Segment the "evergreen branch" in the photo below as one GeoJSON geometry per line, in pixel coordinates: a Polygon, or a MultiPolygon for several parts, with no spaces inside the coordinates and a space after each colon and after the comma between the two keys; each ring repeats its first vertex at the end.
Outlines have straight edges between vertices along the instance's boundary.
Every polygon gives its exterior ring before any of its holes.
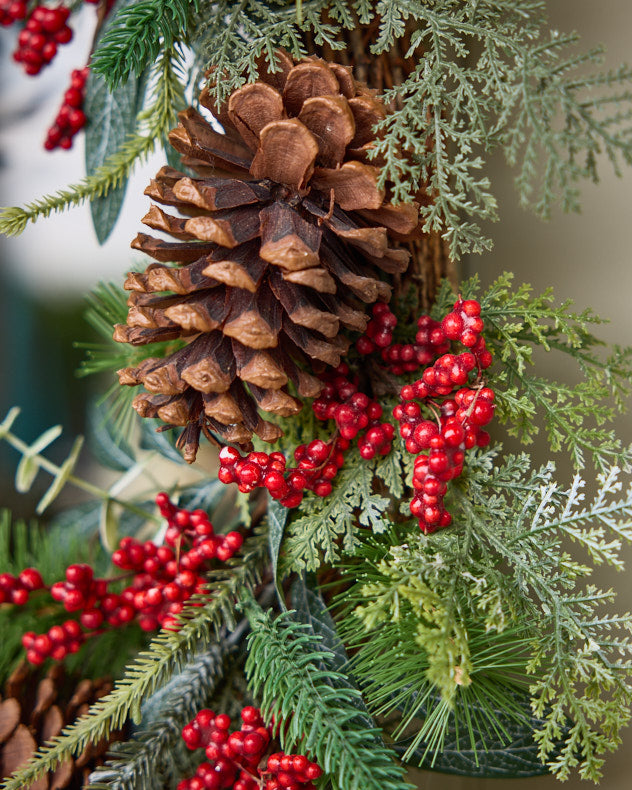
{"type": "MultiPolygon", "coordinates": [[[[631,615],[603,612],[613,599],[613,591],[580,585],[592,569],[568,556],[567,538],[583,548],[593,562],[621,569],[621,545],[632,542],[632,486],[622,493],[619,469],[598,476],[598,491],[592,502],[584,505],[583,483],[578,476],[567,491],[554,482],[552,465],[531,472],[528,456],[509,457],[494,466],[494,450],[473,456],[461,489],[455,486],[450,504],[455,527],[430,538],[412,535],[406,524],[393,525],[388,534],[366,537],[347,570],[355,585],[340,597],[339,630],[354,653],[352,664],[372,711],[381,715],[399,712],[396,736],[406,731],[406,754],[422,760],[441,751],[451,728],[470,736],[471,747],[503,736],[505,716],[513,717],[510,687],[529,688],[536,724],[537,757],[562,779],[577,765],[583,778],[598,779],[604,753],[617,747],[620,729],[627,723],[632,696],[631,615]],[[398,655],[397,668],[392,667],[392,655],[398,655]]],[[[517,710],[516,721],[525,717],[517,710]]]]}
{"type": "Polygon", "coordinates": [[[104,195],[125,181],[136,164],[144,160],[153,152],[177,121],[177,113],[184,105],[182,86],[178,78],[180,67],[180,57],[171,50],[164,50],[155,66],[155,98],[154,103],[138,115],[139,130],[146,127],[146,132],[134,134],[92,175],[85,177],[82,181],[32,202],[23,207],[11,207],[0,210],[0,233],[10,236],[20,235],[28,223],[104,195]]]}
{"type": "Polygon", "coordinates": [[[101,38],[91,60],[91,68],[105,79],[111,89],[126,81],[132,73],[138,77],[146,67],[157,59],[163,49],[172,49],[185,42],[188,36],[188,28],[194,13],[199,10],[199,0],[140,0],[140,2],[130,2],[117,12],[108,29],[101,38]]]}
{"type": "MultiPolygon", "coordinates": [[[[517,589],[529,611],[529,620],[538,633],[527,669],[535,676],[531,689],[533,712],[546,720],[535,736],[543,762],[558,747],[557,754],[548,767],[561,779],[568,777],[571,768],[578,765],[581,777],[598,781],[603,761],[602,753],[616,748],[619,730],[630,718],[632,662],[626,658],[632,651],[628,633],[632,631],[632,618],[628,615],[612,618],[596,615],[599,606],[613,599],[613,593],[590,586],[577,591],[577,579],[590,574],[590,569],[571,560],[562,548],[564,535],[583,545],[595,562],[621,567],[619,556],[622,540],[632,540],[632,487],[622,499],[615,498],[622,489],[617,468],[599,477],[599,491],[590,507],[578,507],[583,499],[581,482],[577,477],[569,491],[561,492],[551,479],[551,470],[542,470],[530,479],[531,492],[525,492],[523,468],[520,491],[513,490],[508,479],[503,493],[495,492],[494,469],[491,475],[472,474],[467,493],[458,496],[463,518],[475,526],[482,548],[496,564],[506,562],[515,575],[517,589]],[[555,743],[563,723],[570,719],[569,729],[561,747],[555,743]]],[[[510,476],[517,483],[516,466],[510,476]]],[[[501,477],[507,472],[499,469],[501,477]]]]}
{"type": "Polygon", "coordinates": [[[181,733],[183,726],[193,719],[197,712],[208,704],[224,674],[224,663],[228,655],[243,636],[244,627],[240,627],[228,637],[199,650],[182,669],[159,691],[147,699],[141,708],[142,724],[130,741],[114,745],[112,752],[113,758],[90,775],[90,782],[86,787],[90,790],[133,790],[140,786],[148,790],[161,790],[165,784],[165,776],[177,776],[175,755],[181,743],[181,733]]]}
{"type": "Polygon", "coordinates": [[[90,711],[36,752],[34,756],[11,777],[2,782],[2,790],[19,790],[30,785],[36,778],[58,765],[68,756],[80,753],[87,743],[96,742],[124,724],[128,717],[139,720],[142,702],[167,682],[174,672],[178,671],[188,659],[191,652],[205,648],[221,629],[235,625],[235,609],[240,598],[256,584],[262,566],[267,558],[267,536],[262,532],[247,540],[242,548],[238,562],[232,562],[227,570],[214,574],[210,593],[204,596],[196,596],[185,603],[182,613],[178,615],[180,626],[178,631],[162,631],[128,668],[123,678],[115,684],[114,690],[91,707],[90,711]]]}
{"type": "Polygon", "coordinates": [[[339,539],[342,538],[342,547],[345,553],[350,554],[358,544],[356,524],[369,528],[376,532],[382,532],[388,527],[384,512],[390,503],[389,499],[373,491],[374,479],[379,469],[388,480],[393,480],[392,459],[378,459],[369,463],[362,459],[355,447],[347,453],[344,466],[339,474],[331,495],[324,499],[313,497],[309,498],[300,516],[291,522],[286,530],[288,534],[284,542],[287,559],[284,564],[293,570],[313,570],[320,566],[321,558],[327,563],[334,562],[340,555],[339,539]]]}
{"type": "Polygon", "coordinates": [[[298,745],[313,757],[340,790],[407,790],[411,787],[404,780],[404,770],[393,753],[377,739],[379,731],[367,728],[358,723],[358,691],[342,683],[344,676],[332,669],[332,654],[322,649],[314,649],[314,634],[305,626],[292,620],[291,613],[284,613],[273,621],[271,614],[251,604],[247,612],[253,631],[248,638],[249,652],[246,664],[246,673],[254,693],[261,697],[263,714],[284,722],[278,731],[282,746],[287,752],[298,745]]]}

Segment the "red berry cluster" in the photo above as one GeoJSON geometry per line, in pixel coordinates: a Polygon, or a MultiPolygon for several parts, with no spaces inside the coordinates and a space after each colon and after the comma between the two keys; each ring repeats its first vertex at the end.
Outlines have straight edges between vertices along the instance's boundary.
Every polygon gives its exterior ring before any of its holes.
{"type": "Polygon", "coordinates": [[[392,341],[393,331],[397,324],[397,318],[391,311],[386,303],[382,302],[376,302],[372,308],[372,317],[367,326],[365,332],[356,342],[356,348],[359,354],[366,355],[372,353],[378,348],[383,349],[391,345],[392,341]]]}
{"type": "Polygon", "coordinates": [[[23,0],[0,0],[0,25],[7,27],[17,21],[24,19],[27,13],[27,3],[23,0]]]}
{"type": "Polygon", "coordinates": [[[449,350],[448,339],[443,331],[441,323],[434,320],[429,315],[422,315],[418,320],[415,342],[407,344],[392,343],[393,332],[397,324],[397,318],[384,303],[377,303],[373,309],[374,317],[368,324],[366,333],[356,342],[356,348],[360,354],[366,355],[380,349],[382,361],[393,375],[401,375],[415,371],[429,364],[439,355],[449,350]]]}
{"type": "Polygon", "coordinates": [[[77,652],[87,637],[82,631],[78,622],[74,620],[69,620],[59,625],[52,626],[47,633],[38,635],[31,631],[25,633],[22,637],[22,644],[26,651],[26,657],[29,662],[35,665],[40,665],[49,657],[56,661],[61,661],[69,654],[77,652]]]}
{"type": "Polygon", "coordinates": [[[157,495],[155,501],[161,512],[161,516],[167,520],[168,526],[164,541],[170,546],[180,548],[183,541],[192,545],[191,551],[180,556],[180,567],[189,570],[196,570],[206,561],[214,559],[224,562],[232,557],[241,546],[244,540],[240,533],[233,531],[223,535],[216,535],[213,526],[205,512],[199,509],[192,511],[176,507],[170,500],[167,494],[163,492],[157,495]]]}
{"type": "Polygon", "coordinates": [[[394,431],[393,426],[389,423],[380,422],[383,412],[382,408],[378,402],[369,398],[366,394],[358,391],[357,379],[353,380],[349,379],[349,367],[343,363],[331,373],[324,377],[325,384],[319,396],[313,403],[313,410],[316,417],[321,420],[334,419],[339,433],[346,440],[355,439],[361,431],[365,431],[358,440],[361,456],[366,460],[373,458],[376,454],[385,455],[390,452],[394,431]]]}
{"type": "Polygon", "coordinates": [[[272,739],[270,727],[266,727],[259,710],[249,705],[241,711],[241,728],[229,735],[231,722],[229,717],[206,709],[199,712],[193,721],[183,728],[182,736],[188,748],[192,750],[204,748],[209,761],[201,764],[193,777],[181,781],[178,785],[178,790],[285,790],[314,790],[313,781],[319,778],[322,772],[319,766],[302,755],[288,755],[282,752],[272,753],[261,767],[262,759],[268,750],[272,739]]]}
{"type": "Polygon", "coordinates": [[[419,526],[426,535],[451,524],[451,516],[444,506],[447,483],[462,473],[466,449],[489,444],[489,434],[481,428],[492,420],[494,409],[494,392],[482,384],[481,372],[493,362],[481,334],[483,327],[478,301],[458,299],[452,311],[443,320],[440,331],[450,340],[458,341],[472,350],[457,354],[444,354],[425,370],[421,379],[400,389],[402,402],[395,407],[393,414],[400,424],[400,432],[408,452],[416,455],[413,477],[414,496],[410,506],[411,513],[419,520],[419,526]],[[477,385],[473,388],[464,387],[473,371],[477,372],[477,385]],[[434,415],[434,419],[425,419],[421,406],[416,400],[421,401],[434,415]],[[427,449],[427,454],[418,454],[427,449]]]}
{"type": "Polygon", "coordinates": [[[41,71],[42,67],[49,64],[57,53],[58,45],[65,44],[71,41],[73,34],[72,30],[66,23],[70,13],[70,9],[62,5],[52,9],[41,5],[34,8],[27,21],[25,27],[18,36],[18,46],[13,55],[13,60],[23,65],[26,75],[36,75],[41,71]]]}
{"type": "Polygon", "coordinates": [[[269,454],[262,452],[252,452],[244,457],[233,447],[223,447],[219,454],[220,466],[218,477],[223,483],[237,483],[240,491],[247,493],[259,487],[266,487],[272,498],[289,508],[297,507],[301,502],[305,491],[310,489],[318,496],[324,497],[331,493],[333,480],[344,463],[344,450],[348,449],[349,441],[339,437],[328,443],[321,440],[314,440],[308,444],[297,447],[293,454],[298,465],[288,469],[286,457],[280,451],[269,454]]]}
{"type": "Polygon", "coordinates": [[[45,586],[39,571],[33,568],[25,569],[16,577],[9,573],[0,573],[0,603],[11,603],[19,605],[26,604],[29,598],[30,593],[45,586]]]}
{"type": "Polygon", "coordinates": [[[168,524],[165,540],[168,545],[156,546],[151,540],[143,543],[125,536],[112,556],[113,564],[127,573],[115,579],[96,579],[91,565],[74,563],[66,569],[65,579],[46,588],[37,570],[28,568],[16,578],[8,574],[0,574],[0,602],[26,604],[30,592],[37,589],[49,589],[51,597],[62,605],[68,613],[79,613],[79,621],[70,620],[59,626],[54,626],[45,634],[26,633],[22,639],[29,661],[39,664],[49,657],[58,660],[79,649],[83,641],[102,632],[106,628],[119,628],[135,620],[143,630],[150,631],[159,627],[177,629],[176,615],[183,609],[183,603],[205,588],[205,575],[213,560],[226,561],[241,547],[244,538],[236,532],[215,536],[213,525],[202,510],[190,511],[176,507],[165,493],[160,493],[156,501],[168,524]],[[131,582],[119,592],[112,591],[112,586],[131,576],[131,582]]]}
{"type": "Polygon", "coordinates": [[[72,70],[70,86],[65,93],[62,105],[53,124],[48,131],[44,146],[46,150],[53,150],[58,147],[67,150],[72,147],[73,138],[85,124],[87,119],[82,109],[84,99],[85,87],[88,75],[89,69],[86,67],[80,70],[72,70]]]}

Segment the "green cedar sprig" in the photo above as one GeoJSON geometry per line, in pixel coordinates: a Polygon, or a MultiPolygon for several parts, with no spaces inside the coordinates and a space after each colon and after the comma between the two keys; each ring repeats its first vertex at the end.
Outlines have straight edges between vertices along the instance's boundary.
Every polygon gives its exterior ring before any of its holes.
{"type": "Polygon", "coordinates": [[[410,748],[422,741],[432,749],[440,749],[448,727],[450,710],[436,699],[437,693],[461,716],[460,728],[467,734],[470,720],[494,721],[496,706],[510,686],[529,687],[533,714],[542,720],[535,734],[540,759],[562,780],[578,765],[581,777],[598,780],[605,752],[616,748],[619,730],[627,723],[632,696],[631,615],[605,612],[615,593],[585,583],[593,568],[567,554],[568,539],[586,552],[592,565],[606,564],[620,570],[622,544],[632,541],[632,486],[624,492],[618,468],[600,476],[594,501],[585,504],[582,479],[577,476],[567,491],[554,482],[552,464],[532,472],[527,455],[495,461],[496,451],[488,451],[471,460],[462,487],[455,489],[449,505],[454,519],[451,529],[428,538],[400,525],[386,541],[379,535],[364,544],[364,559],[349,566],[357,584],[345,598],[339,627],[348,644],[354,647],[353,671],[365,687],[371,712],[403,711],[402,727],[413,722],[421,710],[431,709],[410,748]],[[402,656],[402,664],[394,669],[389,660],[392,655],[402,656]],[[468,702],[476,702],[476,711],[468,711],[468,702]]]}

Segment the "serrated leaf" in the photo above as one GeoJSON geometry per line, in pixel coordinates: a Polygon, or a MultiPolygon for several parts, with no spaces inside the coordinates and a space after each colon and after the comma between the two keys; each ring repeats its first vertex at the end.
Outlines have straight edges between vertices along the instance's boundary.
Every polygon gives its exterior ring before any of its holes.
{"type": "Polygon", "coordinates": [[[382,480],[387,487],[389,492],[394,498],[399,499],[403,496],[402,452],[398,442],[395,442],[387,455],[379,459],[376,465],[375,472],[376,476],[382,480]]]}
{"type": "Polygon", "coordinates": [[[389,499],[373,492],[375,464],[361,460],[357,448],[349,452],[344,465],[335,482],[331,495],[323,499],[315,497],[304,500],[299,517],[293,520],[286,543],[289,566],[294,570],[316,570],[321,562],[321,551],[325,562],[335,561],[340,555],[340,535],[344,552],[350,554],[355,550],[359,542],[356,532],[356,519],[363,527],[370,527],[376,534],[386,531],[389,525],[383,516],[390,503],[389,499]]]}
{"type": "Polygon", "coordinates": [[[83,446],[83,437],[79,436],[75,441],[69,455],[60,468],[51,485],[39,502],[36,508],[36,512],[39,516],[50,505],[62,490],[73,471],[83,446]]]}
{"type": "Polygon", "coordinates": [[[109,499],[102,503],[99,524],[99,531],[101,542],[105,549],[110,552],[114,551],[116,547],[118,539],[118,520],[114,508],[114,502],[109,499]]]}
{"type": "MultiPolygon", "coordinates": [[[[111,91],[103,77],[91,70],[87,81],[84,108],[88,121],[85,132],[85,162],[87,175],[93,175],[111,155],[118,151],[127,137],[135,131],[137,115],[142,107],[147,79],[146,72],[111,91]]],[[[121,209],[127,185],[127,178],[116,187],[111,189],[105,194],[92,200],[90,206],[93,224],[98,241],[102,245],[111,233],[121,209]]],[[[103,27],[102,34],[108,30],[116,11],[130,3],[126,1],[118,4],[103,27]]]]}
{"type": "Polygon", "coordinates": [[[289,512],[288,509],[268,495],[268,538],[270,555],[272,564],[273,578],[279,602],[282,608],[286,609],[284,597],[279,584],[278,575],[278,562],[280,549],[289,512]]]}

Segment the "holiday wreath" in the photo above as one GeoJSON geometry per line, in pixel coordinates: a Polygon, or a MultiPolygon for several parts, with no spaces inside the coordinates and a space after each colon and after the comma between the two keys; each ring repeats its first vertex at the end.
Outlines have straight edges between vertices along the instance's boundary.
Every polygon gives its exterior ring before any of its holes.
{"type": "MultiPolygon", "coordinates": [[[[16,486],[26,492],[41,469],[54,477],[36,511],[43,513],[67,483],[87,489],[94,500],[64,515],[64,541],[56,524],[27,527],[4,513],[0,527],[0,627],[7,630],[0,663],[7,689],[0,711],[3,788],[107,788],[404,790],[409,766],[473,776],[505,777],[578,774],[595,782],[631,711],[630,617],[608,609],[614,594],[586,581],[594,564],[621,565],[620,547],[632,538],[631,453],[607,424],[624,405],[632,372],[632,351],[617,347],[603,354],[594,315],[502,276],[488,289],[458,276],[458,258],[490,247],[481,222],[496,217],[496,202],[482,169],[487,152],[500,147],[515,168],[522,201],[546,217],[555,203],[576,209],[579,180],[596,177],[597,154],[605,152],[616,168],[632,162],[630,71],[598,72],[599,50],[577,53],[575,36],[548,32],[546,3],[538,0],[337,0],[209,2],[202,0],[99,0],[94,48],[87,66],[74,72],[44,147],[67,149],[85,128],[87,174],[83,181],[0,215],[0,231],[13,236],[38,219],[90,200],[96,235],[104,241],[116,221],[129,173],[153,151],[164,146],[167,161],[145,189],[153,204],[141,222],[158,235],[140,233],[131,245],[153,260],[119,285],[102,285],[91,295],[88,319],[106,337],[88,348],[82,372],[118,374],[100,411],[100,454],[122,477],[106,491],[76,475],[81,439],[60,466],[43,453],[60,432],[54,427],[29,446],[15,433],[16,408],[0,423],[0,438],[21,453],[16,486]],[[540,430],[575,474],[569,487],[558,483],[553,463],[537,467],[526,452],[507,455],[496,437],[500,425],[526,446],[540,430]],[[536,348],[575,359],[584,380],[574,387],[534,373],[536,348]],[[177,469],[198,465],[198,478],[157,487],[146,468],[159,456],[177,469]],[[208,445],[220,451],[212,474],[196,458],[208,445]],[[146,474],[143,493],[125,496],[127,482],[146,474]],[[585,500],[583,474],[599,481],[593,500],[585,500]]],[[[38,74],[72,38],[70,7],[0,0],[0,23],[22,25],[13,59],[30,75],[38,74]]]]}

